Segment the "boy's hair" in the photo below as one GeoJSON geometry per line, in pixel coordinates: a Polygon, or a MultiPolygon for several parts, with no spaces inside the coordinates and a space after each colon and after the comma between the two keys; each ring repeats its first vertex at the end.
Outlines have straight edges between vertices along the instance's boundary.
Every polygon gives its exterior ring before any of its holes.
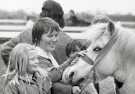
{"type": "Polygon", "coordinates": [[[61,30],[58,23],[56,22],[52,19],[48,17],[43,17],[45,18],[40,18],[34,25],[32,29],[32,41],[34,45],[38,45],[40,42],[42,35],[49,32],[52,33],[55,29],[55,31],[60,32],[61,30]]]}
{"type": "Polygon", "coordinates": [[[78,40],[73,40],[67,44],[66,47],[66,55],[69,57],[72,52],[76,52],[77,51],[76,47],[79,47],[81,51],[82,50],[86,50],[87,46],[86,48],[86,45],[84,45],[78,40]]]}

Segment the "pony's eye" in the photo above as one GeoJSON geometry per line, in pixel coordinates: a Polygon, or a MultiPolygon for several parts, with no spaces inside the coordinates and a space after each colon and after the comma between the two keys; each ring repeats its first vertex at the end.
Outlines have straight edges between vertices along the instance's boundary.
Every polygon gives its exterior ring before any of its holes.
{"type": "Polygon", "coordinates": [[[97,46],[97,48],[96,46],[93,50],[94,52],[98,52],[102,50],[102,48],[97,46]]]}

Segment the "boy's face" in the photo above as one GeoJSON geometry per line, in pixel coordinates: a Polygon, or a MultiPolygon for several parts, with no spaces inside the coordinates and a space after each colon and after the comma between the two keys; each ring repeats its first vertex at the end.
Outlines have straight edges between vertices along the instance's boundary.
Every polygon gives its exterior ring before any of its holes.
{"type": "Polygon", "coordinates": [[[49,51],[49,52],[55,50],[55,47],[56,45],[59,32],[58,32],[54,30],[54,31],[50,33],[49,31],[46,35],[46,33],[42,35],[40,43],[44,48],[44,50],[49,51]]]}
{"type": "Polygon", "coordinates": [[[72,50],[69,56],[71,56],[75,53],[81,51],[80,47],[76,45],[74,49],[75,50],[72,50]]]}

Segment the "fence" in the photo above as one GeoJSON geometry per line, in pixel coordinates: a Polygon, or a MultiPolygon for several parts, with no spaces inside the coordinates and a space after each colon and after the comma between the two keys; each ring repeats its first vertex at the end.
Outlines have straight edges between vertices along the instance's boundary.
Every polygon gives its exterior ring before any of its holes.
{"type": "MultiPolygon", "coordinates": [[[[10,38],[14,38],[16,36],[20,33],[23,32],[26,27],[26,25],[27,21],[25,20],[18,20],[12,19],[14,20],[4,19],[0,19],[0,43],[2,43],[10,39],[10,38]]],[[[84,31],[88,29],[88,27],[73,27],[69,26],[71,27],[64,27],[63,31],[67,33],[67,34],[73,38],[78,39],[82,38],[83,40],[83,37],[79,37],[81,36],[79,34],[84,31]]],[[[122,22],[122,24],[124,27],[133,28],[135,29],[135,22],[122,22]]]]}

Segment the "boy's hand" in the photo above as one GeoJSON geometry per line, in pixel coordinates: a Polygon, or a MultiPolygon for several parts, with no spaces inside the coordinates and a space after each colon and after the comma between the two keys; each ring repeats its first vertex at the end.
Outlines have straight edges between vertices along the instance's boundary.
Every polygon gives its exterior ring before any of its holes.
{"type": "Polygon", "coordinates": [[[86,55],[88,51],[86,50],[82,50],[84,51],[80,51],[78,54],[81,56],[85,56],[86,55]]]}
{"type": "Polygon", "coordinates": [[[73,94],[79,94],[81,91],[80,87],[78,86],[73,86],[72,89],[73,94]]]}

